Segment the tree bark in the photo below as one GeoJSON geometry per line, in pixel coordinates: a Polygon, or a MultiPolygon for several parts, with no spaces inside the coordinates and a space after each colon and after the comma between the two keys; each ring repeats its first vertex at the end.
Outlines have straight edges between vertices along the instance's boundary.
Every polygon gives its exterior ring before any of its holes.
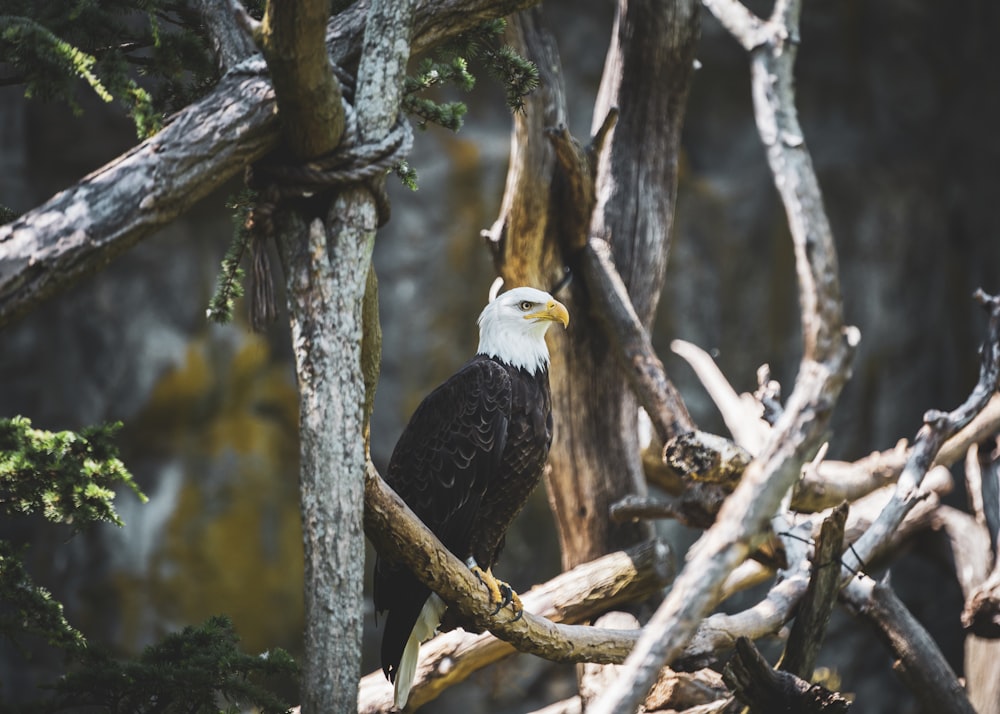
{"type": "Polygon", "coordinates": [[[555,435],[550,461],[553,467],[546,482],[560,535],[564,568],[649,538],[647,523],[613,523],[607,518],[611,504],[627,495],[646,492],[636,434],[637,401],[605,335],[594,320],[593,302],[583,281],[586,239],[595,228],[612,240],[613,251],[628,269],[622,275],[643,326],[649,328],[661,287],[676,188],[676,165],[681,122],[698,30],[695,3],[623,3],[622,18],[616,25],[600,100],[595,115],[600,125],[616,102],[624,118],[612,133],[600,164],[595,164],[592,150],[578,152],[579,166],[567,171],[566,161],[555,162],[552,147],[543,140],[546,132],[564,133],[565,105],[555,44],[540,28],[537,13],[523,13],[510,25],[510,41],[540,66],[543,87],[528,101],[525,112],[515,118],[511,163],[501,216],[489,234],[496,247],[498,268],[508,284],[555,284],[565,261],[577,276],[566,299],[575,320],[572,329],[553,338],[552,386],[555,435]],[[607,195],[597,205],[594,179],[607,195]],[[663,77],[669,77],[669,90],[661,86],[663,77]]]}
{"type": "MultiPolygon", "coordinates": [[[[363,530],[366,415],[366,372],[371,372],[371,351],[363,366],[364,298],[375,289],[369,277],[372,249],[380,215],[371,186],[350,186],[328,199],[324,218],[311,218],[308,207],[287,205],[279,217],[281,258],[285,269],[288,305],[300,396],[300,492],[304,542],[305,654],[301,684],[301,707],[305,714],[351,710],[356,708],[363,629],[364,537],[363,530]]],[[[288,4],[270,1],[259,34],[275,86],[284,136],[295,158],[303,163],[333,152],[344,140],[345,120],[340,88],[330,65],[324,41],[329,6],[326,0],[288,4]]],[[[349,137],[351,144],[378,141],[387,135],[398,117],[402,83],[408,58],[413,3],[373,0],[364,36],[356,96],[357,134],[349,137]]]]}
{"type": "MultiPolygon", "coordinates": [[[[94,272],[157,229],[166,226],[251,163],[259,160],[276,146],[279,134],[274,94],[263,60],[253,57],[226,74],[208,95],[171,117],[161,131],[11,223],[0,226],[0,327],[29,311],[41,301],[64,290],[80,278],[94,272]]],[[[445,0],[422,4],[416,9],[412,47],[416,53],[492,19],[534,4],[539,0],[445,0]]],[[[331,20],[326,33],[326,46],[333,61],[345,67],[357,62],[369,3],[362,0],[331,20]]]]}

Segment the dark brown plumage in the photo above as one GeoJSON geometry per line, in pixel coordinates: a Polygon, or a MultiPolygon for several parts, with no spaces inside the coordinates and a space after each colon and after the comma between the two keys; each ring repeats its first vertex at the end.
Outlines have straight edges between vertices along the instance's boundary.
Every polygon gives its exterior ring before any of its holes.
{"type": "MultiPolygon", "coordinates": [[[[494,565],[503,547],[506,531],[539,481],[552,439],[551,404],[544,333],[551,321],[569,322],[566,308],[542,291],[518,287],[495,299],[480,317],[481,336],[479,353],[443,384],[428,395],[414,413],[396,445],[386,472],[386,481],[452,553],[467,563],[471,557],[484,572],[494,565]]],[[[396,685],[396,706],[405,707],[420,641],[430,636],[439,623],[444,604],[404,566],[379,558],[375,567],[374,600],[376,611],[387,612],[381,650],[382,670],[396,685]]]]}

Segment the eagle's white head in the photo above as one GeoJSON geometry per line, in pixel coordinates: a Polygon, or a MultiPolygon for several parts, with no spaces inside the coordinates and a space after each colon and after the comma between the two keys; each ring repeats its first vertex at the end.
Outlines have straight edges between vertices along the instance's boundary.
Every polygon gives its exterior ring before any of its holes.
{"type": "Polygon", "coordinates": [[[530,287],[516,287],[500,295],[487,305],[479,316],[480,338],[478,353],[490,356],[512,366],[524,369],[532,374],[549,365],[549,355],[544,336],[549,326],[554,322],[561,322],[566,328],[570,319],[566,307],[546,292],[530,287]]]}

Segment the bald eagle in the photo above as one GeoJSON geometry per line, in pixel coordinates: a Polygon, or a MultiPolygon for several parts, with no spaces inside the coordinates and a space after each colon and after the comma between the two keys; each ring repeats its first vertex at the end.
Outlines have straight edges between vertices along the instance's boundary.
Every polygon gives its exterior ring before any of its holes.
{"type": "MultiPolygon", "coordinates": [[[[554,321],[569,326],[567,308],[543,290],[519,286],[500,295],[487,305],[479,317],[480,342],[476,356],[423,400],[401,435],[389,462],[385,480],[454,555],[468,563],[487,587],[498,610],[509,603],[520,617],[520,600],[506,584],[494,579],[491,570],[504,544],[505,532],[540,478],[552,438],[551,398],[548,377],[549,353],[543,336],[554,321]]],[[[446,604],[404,566],[379,557],[375,565],[374,602],[376,612],[388,612],[381,647],[383,673],[395,684],[395,705],[404,708],[414,679],[419,644],[432,636],[440,623],[446,604]]]]}

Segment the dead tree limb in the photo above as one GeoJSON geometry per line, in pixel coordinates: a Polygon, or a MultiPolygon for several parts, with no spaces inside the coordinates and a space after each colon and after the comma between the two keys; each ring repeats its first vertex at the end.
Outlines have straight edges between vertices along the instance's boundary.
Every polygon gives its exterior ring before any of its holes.
{"type": "MultiPolygon", "coordinates": [[[[558,623],[576,623],[588,620],[607,610],[640,600],[668,583],[674,569],[666,546],[655,540],[629,550],[613,553],[567,571],[521,595],[525,610],[558,623]]],[[[512,645],[488,633],[476,634],[455,630],[436,637],[422,646],[420,662],[409,702],[414,708],[434,699],[447,688],[465,679],[476,671],[516,652],[512,645]]],[[[393,690],[380,670],[362,678],[359,697],[359,713],[386,712],[393,704],[393,690]]]]}
{"type": "Polygon", "coordinates": [[[780,665],[781,670],[795,675],[808,681],[812,677],[812,672],[839,590],[840,556],[843,550],[845,530],[849,510],[845,503],[838,507],[822,522],[813,553],[809,584],[803,598],[798,606],[796,617],[780,665]]]}
{"type": "Polygon", "coordinates": [[[917,698],[923,710],[929,712],[953,712],[957,714],[976,714],[967,695],[933,639],[896,596],[888,584],[873,582],[870,578],[865,581],[853,579],[842,592],[842,597],[856,613],[874,627],[896,658],[894,668],[917,698]]]}
{"type": "Polygon", "coordinates": [[[950,413],[930,409],[924,416],[924,424],[918,432],[892,497],[876,521],[844,557],[844,578],[849,579],[865,568],[865,564],[875,557],[902,521],[908,511],[918,501],[921,482],[934,461],[941,447],[949,438],[971,422],[986,405],[997,390],[1000,373],[1000,298],[989,296],[979,289],[974,297],[989,313],[988,326],[982,347],[979,379],[966,401],[950,413]]]}
{"type": "MultiPolygon", "coordinates": [[[[848,376],[854,349],[859,337],[856,329],[844,328],[835,247],[813,167],[798,124],[794,102],[792,72],[797,41],[800,2],[779,0],[766,26],[766,42],[744,42],[751,48],[752,86],[757,125],[788,216],[795,251],[805,352],[797,379],[785,410],[760,454],[752,461],[738,487],[722,507],[717,520],[690,551],[688,562],[626,662],[622,676],[590,707],[593,714],[635,710],[645,697],[661,668],[678,656],[694,634],[700,621],[716,604],[727,576],[744,560],[768,528],[769,521],[779,507],[781,499],[797,479],[803,464],[819,446],[831,411],[848,376]]],[[[709,10],[720,3],[709,2],[709,10]]]]}
{"type": "MultiPolygon", "coordinates": [[[[850,502],[897,480],[905,467],[910,451],[906,440],[902,440],[892,449],[873,453],[854,462],[820,460],[818,464],[807,464],[793,490],[791,509],[801,513],[818,512],[844,501],[850,502]]],[[[676,339],[672,344],[674,351],[689,362],[717,406],[733,436],[736,443],[754,453],[757,440],[765,437],[770,428],[759,416],[760,406],[749,394],[738,394],[708,354],[695,345],[676,339]]],[[[982,411],[968,424],[947,440],[934,458],[933,465],[949,466],[962,459],[971,445],[1000,432],[1000,394],[994,394],[982,411]]],[[[658,463],[646,467],[647,479],[674,495],[679,495],[682,490],[680,475],[658,463]]],[[[747,464],[742,454],[732,451],[734,463],[720,465],[720,469],[740,474],[747,464]]]]}
{"type": "Polygon", "coordinates": [[[849,711],[850,702],[840,695],[817,685],[812,685],[792,673],[773,670],[748,638],[740,638],[736,644],[736,656],[727,666],[723,674],[724,680],[740,701],[747,705],[752,714],[767,714],[775,712],[795,712],[799,714],[838,713],[849,711]]]}
{"type": "Polygon", "coordinates": [[[464,620],[479,628],[487,629],[518,649],[553,661],[615,663],[621,663],[636,641],[638,632],[608,630],[578,625],[562,625],[525,611],[522,618],[513,621],[510,611],[506,609],[495,615],[486,592],[478,578],[425,527],[369,464],[365,480],[365,531],[379,552],[393,555],[406,565],[429,587],[460,612],[464,620]]]}
{"type": "Polygon", "coordinates": [[[626,286],[614,265],[611,248],[605,239],[591,237],[585,247],[582,264],[591,299],[597,304],[596,313],[635,394],[651,419],[660,439],[665,443],[674,437],[694,430],[695,426],[679,393],[668,376],[662,362],[656,354],[648,333],[632,305],[626,286]]]}
{"type": "MultiPolygon", "coordinates": [[[[259,160],[276,146],[279,134],[273,90],[262,59],[255,56],[226,73],[208,95],[171,117],[161,131],[11,223],[0,227],[0,327],[86,275],[93,272],[141,240],[177,218],[248,165],[259,160]]],[[[536,4],[538,0],[445,0],[419,4],[416,10],[411,50],[418,52],[494,18],[536,4]]],[[[329,21],[326,40],[331,60],[344,67],[357,62],[369,2],[358,2],[329,21]]]]}

